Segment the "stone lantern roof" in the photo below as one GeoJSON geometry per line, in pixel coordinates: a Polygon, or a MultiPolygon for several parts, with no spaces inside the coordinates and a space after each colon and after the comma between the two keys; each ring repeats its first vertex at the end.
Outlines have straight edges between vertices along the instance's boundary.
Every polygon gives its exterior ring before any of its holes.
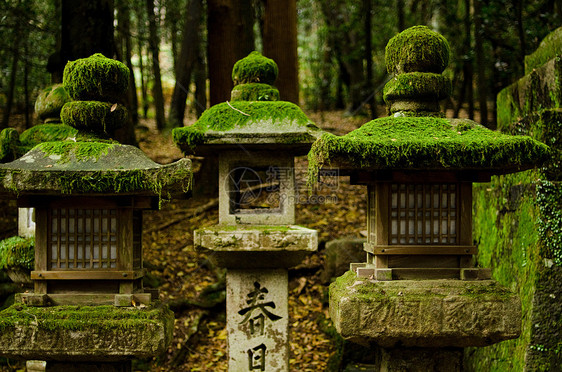
{"type": "Polygon", "coordinates": [[[113,102],[126,91],[129,71],[122,63],[97,54],[87,58],[67,63],[64,76],[64,86],[74,101],[66,103],[61,112],[62,123],[78,130],[74,136],[63,141],[43,142],[36,146],[19,159],[0,166],[0,193],[14,193],[19,196],[27,194],[115,194],[119,195],[130,194],[153,196],[188,189],[191,181],[191,163],[188,158],[169,165],[160,165],[152,161],[139,149],[133,146],[123,145],[110,139],[107,132],[122,125],[127,117],[126,107],[113,102]]]}
{"type": "Polygon", "coordinates": [[[440,110],[439,101],[450,96],[451,87],[449,79],[441,74],[448,64],[449,54],[449,45],[444,37],[424,26],[414,26],[392,38],[386,48],[386,61],[387,71],[394,75],[384,88],[384,98],[391,116],[374,120],[343,136],[324,133],[313,145],[309,155],[309,165],[312,177],[323,166],[339,167],[340,169],[373,171],[382,170],[432,170],[445,171],[472,170],[489,174],[503,174],[529,169],[549,159],[549,147],[526,136],[512,136],[490,130],[472,120],[464,119],[447,119],[440,110]]]}
{"type": "Polygon", "coordinates": [[[280,150],[289,151],[294,155],[306,154],[312,144],[323,132],[310,121],[298,106],[292,103],[279,100],[279,91],[272,86],[277,77],[278,69],[274,61],[263,56],[258,52],[252,52],[234,65],[232,75],[235,86],[231,93],[231,100],[213,106],[204,112],[198,121],[191,126],[173,129],[173,139],[185,154],[212,155],[219,151],[238,149],[242,146],[247,150],[255,150],[266,149],[270,151],[280,150]]]}

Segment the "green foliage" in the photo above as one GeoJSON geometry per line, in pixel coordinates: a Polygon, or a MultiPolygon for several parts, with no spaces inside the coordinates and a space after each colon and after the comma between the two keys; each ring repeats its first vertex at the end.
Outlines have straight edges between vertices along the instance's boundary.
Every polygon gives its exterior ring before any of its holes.
{"type": "Polygon", "coordinates": [[[92,160],[97,161],[99,157],[107,155],[109,150],[117,144],[115,143],[93,142],[56,141],[52,142],[44,142],[36,146],[40,150],[48,157],[54,155],[61,157],[57,161],[57,163],[66,163],[72,160],[79,161],[77,162],[92,160]]]}
{"type": "Polygon", "coordinates": [[[538,232],[542,242],[544,251],[542,255],[547,258],[553,259],[556,265],[562,266],[562,186],[561,184],[543,180],[537,184],[537,197],[536,201],[539,209],[538,228],[538,232]]]}
{"type": "Polygon", "coordinates": [[[34,238],[24,238],[17,236],[15,236],[10,238],[0,241],[0,270],[15,267],[19,267],[30,270],[33,269],[34,261],[34,238]]]}
{"type": "Polygon", "coordinates": [[[111,103],[95,101],[73,101],[64,105],[61,112],[61,118],[63,123],[74,128],[99,134],[106,134],[114,129],[121,127],[127,121],[127,109],[121,104],[113,105],[111,103]]]}
{"type": "Polygon", "coordinates": [[[67,330],[80,331],[101,329],[106,330],[133,330],[139,327],[144,327],[148,324],[160,324],[163,320],[168,321],[174,317],[170,310],[164,312],[160,309],[151,307],[144,309],[109,306],[56,306],[47,308],[26,306],[22,304],[15,304],[0,312],[0,330],[10,328],[34,325],[40,329],[54,331],[62,329],[67,330]]]}
{"type": "Polygon", "coordinates": [[[61,84],[55,84],[57,85],[50,86],[44,89],[38,96],[35,103],[35,112],[40,119],[46,122],[60,122],[60,112],[65,103],[69,102],[71,100],[69,95],[61,84]]]}
{"type": "Polygon", "coordinates": [[[15,129],[11,128],[4,128],[0,133],[0,162],[3,163],[7,162],[12,161],[18,156],[18,147],[20,144],[19,134],[15,129]]]}
{"type": "Polygon", "coordinates": [[[44,142],[61,141],[71,137],[75,137],[77,133],[77,130],[69,126],[62,124],[41,124],[26,130],[20,135],[20,139],[22,146],[26,147],[28,150],[40,143],[44,142]]]}
{"type": "Polygon", "coordinates": [[[64,70],[63,79],[63,85],[73,100],[88,101],[105,101],[116,102],[127,90],[129,78],[129,70],[123,63],[106,57],[99,53],[88,57],[68,62],[64,70]]]}
{"type": "Polygon", "coordinates": [[[253,51],[246,57],[236,62],[233,67],[232,74],[232,79],[235,85],[253,83],[259,83],[271,85],[274,83],[277,78],[278,72],[277,64],[272,59],[265,57],[260,53],[256,51],[253,51]]]}
{"type": "Polygon", "coordinates": [[[365,124],[360,128],[340,137],[330,134],[324,134],[314,143],[308,156],[309,162],[309,179],[314,180],[319,168],[329,164],[336,159],[356,168],[397,169],[431,169],[451,168],[458,169],[467,168],[502,169],[534,166],[547,160],[549,156],[549,147],[528,137],[507,135],[489,130],[473,122],[464,120],[450,120],[433,117],[392,117],[377,119],[365,124]]]}
{"type": "Polygon", "coordinates": [[[415,26],[405,30],[391,39],[386,46],[385,55],[385,61],[388,72],[396,74],[408,72],[426,72],[441,73],[448,66],[450,49],[449,44],[443,36],[431,30],[425,26],[415,26]]]}

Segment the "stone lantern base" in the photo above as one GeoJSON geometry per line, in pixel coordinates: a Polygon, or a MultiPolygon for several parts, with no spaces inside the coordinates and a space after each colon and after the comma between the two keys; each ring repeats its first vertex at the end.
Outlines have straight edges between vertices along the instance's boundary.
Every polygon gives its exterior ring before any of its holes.
{"type": "Polygon", "coordinates": [[[353,271],[349,271],[330,286],[330,314],[337,331],[346,339],[359,344],[380,346],[380,371],[425,371],[429,370],[450,371],[462,371],[462,348],[472,346],[485,346],[519,336],[521,324],[521,308],[519,298],[514,294],[494,281],[429,280],[421,281],[400,280],[392,281],[379,281],[358,277],[353,271]]]}
{"type": "Polygon", "coordinates": [[[128,308],[109,306],[74,306],[30,307],[20,304],[16,304],[0,313],[0,355],[8,358],[28,360],[32,370],[41,370],[43,363],[38,361],[47,361],[45,370],[53,370],[55,364],[61,371],[63,366],[81,366],[81,372],[93,370],[100,371],[130,371],[130,360],[134,358],[148,358],[165,352],[172,338],[174,319],[173,313],[165,306],[154,306],[139,308],[128,308]]]}

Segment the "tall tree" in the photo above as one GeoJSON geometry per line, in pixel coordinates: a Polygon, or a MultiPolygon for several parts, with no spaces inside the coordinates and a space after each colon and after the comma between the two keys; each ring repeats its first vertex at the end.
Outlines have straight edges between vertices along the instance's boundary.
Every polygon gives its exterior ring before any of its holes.
{"type": "Polygon", "coordinates": [[[113,0],[61,0],[61,37],[60,49],[51,56],[47,67],[52,76],[53,82],[62,82],[62,73],[68,61],[87,57],[95,53],[101,53],[109,58],[114,58],[115,52],[113,29],[113,0]]]}
{"type": "Polygon", "coordinates": [[[154,0],[147,0],[145,1],[148,18],[149,30],[149,45],[152,63],[153,81],[153,86],[152,90],[154,102],[156,122],[158,130],[163,130],[165,126],[164,99],[163,95],[159,57],[159,40],[157,28],[157,22],[156,15],[154,11],[154,0]]]}
{"type": "Polygon", "coordinates": [[[373,77],[372,33],[372,0],[363,0],[364,16],[364,32],[365,36],[364,40],[365,46],[364,46],[366,65],[366,77],[365,90],[367,94],[369,94],[368,102],[370,106],[371,119],[377,118],[377,110],[375,96],[373,77]]]}
{"type": "Polygon", "coordinates": [[[250,0],[207,0],[207,50],[208,70],[210,85],[210,104],[213,105],[230,99],[230,93],[233,86],[231,74],[234,63],[254,50],[253,28],[254,20],[250,0]]]}
{"type": "Polygon", "coordinates": [[[278,78],[275,84],[279,90],[281,99],[299,104],[298,66],[297,43],[297,17],[296,0],[263,0],[265,5],[263,19],[263,54],[277,63],[279,70],[278,78]]]}
{"type": "Polygon", "coordinates": [[[488,124],[487,96],[488,88],[487,90],[486,67],[483,49],[483,35],[484,31],[482,23],[481,2],[483,0],[474,0],[473,4],[474,14],[475,52],[476,56],[477,74],[478,87],[479,105],[480,113],[481,117],[480,122],[484,125],[488,124]]]}
{"type": "Polygon", "coordinates": [[[188,95],[192,72],[199,56],[200,43],[199,32],[202,9],[202,0],[190,0],[186,14],[187,16],[184,24],[183,35],[180,52],[176,69],[176,81],[171,101],[167,125],[167,128],[170,128],[182,126],[185,112],[187,95],[188,95]]]}

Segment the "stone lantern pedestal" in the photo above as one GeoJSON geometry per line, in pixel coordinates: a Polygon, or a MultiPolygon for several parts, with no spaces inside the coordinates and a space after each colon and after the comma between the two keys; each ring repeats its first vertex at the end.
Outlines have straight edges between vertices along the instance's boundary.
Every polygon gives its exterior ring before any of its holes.
{"type": "Polygon", "coordinates": [[[366,262],[351,265],[351,270],[330,285],[330,313],[336,329],[345,338],[355,342],[375,345],[381,357],[375,371],[462,371],[463,347],[483,346],[518,337],[520,333],[521,306],[517,295],[490,279],[490,269],[475,268],[473,257],[478,252],[472,238],[472,183],[488,181],[492,175],[510,173],[528,169],[546,160],[549,154],[549,147],[528,137],[506,135],[494,132],[470,120],[444,118],[438,103],[450,94],[450,81],[440,74],[448,64],[449,45],[443,37],[424,26],[416,26],[402,32],[388,42],[385,58],[388,72],[395,75],[385,86],[384,95],[391,116],[374,120],[342,137],[325,134],[314,143],[309,154],[310,172],[313,176],[321,166],[338,168],[341,174],[349,174],[353,183],[367,185],[368,199],[366,262]]]}
{"type": "Polygon", "coordinates": [[[62,122],[76,129],[74,136],[63,141],[42,142],[16,161],[0,165],[0,193],[16,198],[19,207],[35,208],[35,246],[34,269],[31,273],[33,292],[20,293],[14,305],[0,312],[0,356],[28,360],[29,369],[39,371],[130,371],[132,358],[148,358],[165,352],[172,338],[174,314],[159,302],[157,293],[143,289],[142,210],[158,208],[161,197],[183,192],[191,185],[191,161],[186,159],[164,166],[155,163],[136,147],[123,145],[109,139],[107,132],[123,123],[127,114],[126,109],[114,102],[127,88],[129,71],[123,64],[99,55],[70,62],[65,70],[65,84],[74,100],[62,108],[62,122]]]}
{"type": "Polygon", "coordinates": [[[219,156],[219,226],[196,230],[194,234],[194,246],[208,254],[209,260],[227,269],[227,316],[229,371],[289,371],[288,268],[296,265],[308,254],[317,249],[317,231],[295,226],[295,210],[294,156],[304,155],[320,132],[295,104],[278,101],[279,93],[272,85],[277,76],[277,65],[271,60],[255,52],[235,64],[232,75],[236,85],[232,92],[232,101],[216,105],[207,110],[193,126],[175,129],[173,134],[176,142],[186,154],[194,153],[206,156],[219,156]]]}

